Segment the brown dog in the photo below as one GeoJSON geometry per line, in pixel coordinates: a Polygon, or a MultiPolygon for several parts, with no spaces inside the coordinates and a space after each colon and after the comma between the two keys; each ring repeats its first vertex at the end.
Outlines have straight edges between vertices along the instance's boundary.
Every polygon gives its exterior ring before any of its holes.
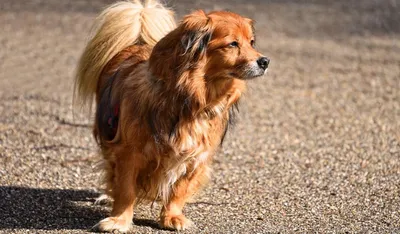
{"type": "Polygon", "coordinates": [[[131,227],[134,205],[143,200],[160,200],[163,206],[160,217],[161,226],[178,230],[187,228],[191,222],[181,213],[185,203],[208,179],[210,172],[209,166],[214,153],[222,142],[237,103],[245,89],[245,80],[264,75],[270,61],[254,49],[255,38],[252,21],[234,13],[220,11],[207,14],[200,10],[184,17],[180,24],[176,26],[172,12],[165,8],[159,2],[149,1],[143,5],[138,1],[117,3],[104,10],[97,20],[97,31],[89,42],[80,60],[75,86],[77,96],[85,103],[91,103],[95,96],[97,109],[94,130],[94,135],[101,148],[106,164],[106,173],[107,193],[114,201],[111,216],[99,222],[96,227],[102,231],[116,231],[127,232],[131,227]]]}

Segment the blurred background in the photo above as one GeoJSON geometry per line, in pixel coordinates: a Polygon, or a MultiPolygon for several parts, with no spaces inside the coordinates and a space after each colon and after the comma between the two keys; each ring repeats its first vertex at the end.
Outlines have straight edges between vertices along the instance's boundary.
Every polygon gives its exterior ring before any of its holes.
{"type": "MultiPolygon", "coordinates": [[[[213,177],[209,185],[186,209],[187,215],[196,223],[196,227],[184,233],[251,233],[316,231],[321,232],[369,232],[392,233],[400,232],[400,0],[236,0],[213,1],[170,0],[165,3],[177,11],[177,20],[194,9],[215,10],[231,10],[256,20],[257,48],[272,60],[267,76],[249,82],[249,89],[242,103],[238,124],[228,137],[215,161],[213,177]]],[[[90,123],[84,114],[72,118],[72,91],[74,68],[87,39],[94,17],[112,0],[0,0],[0,232],[36,232],[82,233],[108,214],[108,207],[92,204],[98,193],[100,175],[96,145],[92,139],[90,123]]],[[[159,230],[156,223],[159,207],[140,206],[135,215],[135,231],[139,233],[168,232],[159,230]]]]}

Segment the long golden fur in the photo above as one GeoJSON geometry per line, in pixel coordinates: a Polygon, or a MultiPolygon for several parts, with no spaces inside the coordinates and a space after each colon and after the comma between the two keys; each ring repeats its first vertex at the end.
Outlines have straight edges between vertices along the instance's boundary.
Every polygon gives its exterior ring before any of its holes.
{"type": "Polygon", "coordinates": [[[94,135],[101,149],[106,165],[106,192],[114,201],[111,216],[99,222],[96,226],[100,231],[115,231],[126,232],[131,229],[134,205],[143,200],[160,200],[163,206],[160,216],[160,222],[163,227],[180,230],[188,227],[191,222],[181,213],[185,203],[209,179],[211,159],[222,141],[240,97],[245,90],[245,80],[263,75],[267,69],[269,61],[254,49],[255,36],[251,20],[230,12],[212,12],[207,14],[200,10],[188,15],[176,26],[172,12],[154,0],[143,4],[138,1],[117,3],[104,10],[96,21],[97,29],[81,57],[75,82],[75,93],[77,98],[90,107],[92,100],[96,99],[96,115],[94,129],[94,135]]]}

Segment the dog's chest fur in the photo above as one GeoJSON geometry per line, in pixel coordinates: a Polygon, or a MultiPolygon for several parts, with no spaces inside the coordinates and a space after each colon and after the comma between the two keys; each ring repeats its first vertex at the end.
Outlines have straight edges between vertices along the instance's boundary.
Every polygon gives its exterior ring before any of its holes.
{"type": "MultiPolygon", "coordinates": [[[[161,198],[161,199],[166,202],[174,185],[180,178],[193,172],[200,166],[207,166],[207,176],[210,170],[208,165],[221,142],[222,137],[225,132],[227,118],[221,114],[211,119],[209,119],[204,116],[200,117],[189,122],[178,123],[177,129],[175,134],[171,136],[166,134],[164,137],[164,142],[168,144],[168,151],[164,156],[160,158],[161,171],[157,189],[157,197],[161,198]]],[[[153,150],[148,149],[150,153],[153,150]]]]}

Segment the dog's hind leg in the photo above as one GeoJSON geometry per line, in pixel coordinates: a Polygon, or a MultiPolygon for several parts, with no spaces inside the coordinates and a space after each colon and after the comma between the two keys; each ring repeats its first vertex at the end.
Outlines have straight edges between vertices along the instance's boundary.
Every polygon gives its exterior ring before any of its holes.
{"type": "Polygon", "coordinates": [[[112,196],[114,200],[111,216],[102,220],[94,226],[94,229],[105,232],[112,232],[116,231],[124,233],[128,232],[132,227],[132,222],[134,205],[137,200],[137,193],[136,180],[138,175],[140,163],[138,159],[140,155],[133,154],[132,152],[127,153],[127,150],[123,150],[126,151],[115,154],[115,165],[112,169],[113,170],[113,179],[111,182],[112,196]]]}
{"type": "Polygon", "coordinates": [[[177,181],[173,189],[169,200],[163,207],[160,216],[160,224],[165,228],[177,230],[183,230],[189,228],[192,224],[192,222],[184,216],[182,212],[183,208],[186,203],[199,189],[208,180],[209,176],[209,169],[208,165],[202,164],[197,167],[193,172],[186,175],[177,181]]]}

